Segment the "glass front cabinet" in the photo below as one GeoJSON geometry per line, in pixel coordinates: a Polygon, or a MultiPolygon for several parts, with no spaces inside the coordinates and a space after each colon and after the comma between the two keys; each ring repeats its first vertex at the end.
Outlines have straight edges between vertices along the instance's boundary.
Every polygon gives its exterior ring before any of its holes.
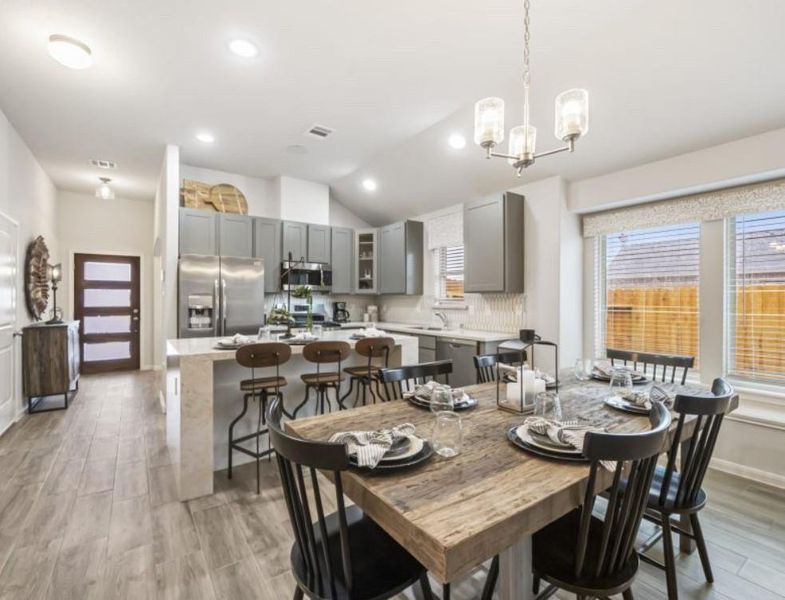
{"type": "Polygon", "coordinates": [[[355,274],[355,292],[358,294],[374,294],[378,293],[379,286],[378,259],[378,229],[365,229],[356,231],[355,241],[356,263],[357,266],[355,274]]]}

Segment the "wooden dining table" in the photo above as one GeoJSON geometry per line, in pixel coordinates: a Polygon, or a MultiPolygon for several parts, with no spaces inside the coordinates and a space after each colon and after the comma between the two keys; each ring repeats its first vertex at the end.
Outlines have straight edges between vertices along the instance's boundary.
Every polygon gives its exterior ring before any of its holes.
{"type": "MultiPolygon", "coordinates": [[[[455,582],[496,555],[500,555],[499,594],[502,600],[533,599],[531,567],[532,534],[582,504],[589,473],[588,465],[541,458],[514,446],[505,435],[510,426],[522,423],[526,417],[497,408],[495,382],[467,387],[465,391],[479,401],[475,408],[462,412],[463,443],[460,453],[452,458],[435,457],[421,465],[394,473],[352,469],[342,476],[345,494],[424,565],[441,583],[455,582]]],[[[403,400],[380,403],[286,423],[287,430],[303,438],[324,441],[336,432],[385,428],[407,423],[414,424],[420,437],[430,438],[434,419],[432,413],[403,400]]],[[[563,372],[558,392],[565,419],[584,418],[612,432],[637,432],[649,429],[649,418],[618,411],[605,405],[609,385],[598,382],[578,382],[571,373],[563,372]]],[[[664,384],[669,393],[701,394],[709,392],[705,386],[664,384]]],[[[680,442],[687,443],[694,433],[695,419],[690,417],[685,424],[680,442]]],[[[612,481],[608,472],[597,480],[598,489],[606,489],[612,481]]],[[[692,551],[692,542],[682,535],[682,550],[692,551]]],[[[676,432],[674,419],[670,436],[676,432]]]]}

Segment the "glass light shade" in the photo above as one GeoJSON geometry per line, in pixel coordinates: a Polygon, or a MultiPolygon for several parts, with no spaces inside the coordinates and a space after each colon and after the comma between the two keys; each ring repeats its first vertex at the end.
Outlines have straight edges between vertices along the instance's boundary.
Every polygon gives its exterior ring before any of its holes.
{"type": "Polygon", "coordinates": [[[504,101],[500,98],[490,97],[478,101],[475,105],[475,125],[474,140],[477,145],[490,144],[500,144],[504,139],[504,101]]]}
{"type": "Polygon", "coordinates": [[[555,99],[555,136],[561,140],[575,139],[586,134],[588,130],[588,92],[583,89],[572,89],[561,93],[555,99]]]}
{"type": "MultiPolygon", "coordinates": [[[[518,157],[518,159],[522,158],[524,154],[534,154],[536,142],[536,128],[532,126],[528,126],[528,133],[526,126],[521,125],[510,129],[509,148],[508,153],[513,156],[518,157]]],[[[508,159],[509,164],[514,165],[517,161],[517,159],[508,159]]]]}
{"type": "Polygon", "coordinates": [[[62,279],[62,268],[60,263],[49,266],[49,278],[52,283],[59,283],[62,279]]]}
{"type": "Polygon", "coordinates": [[[95,194],[97,198],[100,198],[106,200],[111,200],[115,198],[114,192],[108,184],[109,183],[104,183],[98,187],[95,194]]]}
{"type": "Polygon", "coordinates": [[[48,49],[49,53],[56,61],[65,66],[70,68],[79,70],[89,68],[93,63],[93,58],[90,48],[82,42],[64,35],[55,34],[49,37],[48,49]]]}

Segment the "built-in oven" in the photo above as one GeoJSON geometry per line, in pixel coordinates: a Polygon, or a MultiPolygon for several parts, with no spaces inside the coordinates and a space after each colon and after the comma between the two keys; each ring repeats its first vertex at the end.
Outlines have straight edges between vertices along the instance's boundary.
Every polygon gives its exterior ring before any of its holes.
{"type": "Polygon", "coordinates": [[[296,261],[282,261],[281,275],[282,291],[293,290],[301,286],[309,286],[312,291],[330,291],[332,283],[332,274],[331,265],[324,263],[311,263],[296,261]]]}

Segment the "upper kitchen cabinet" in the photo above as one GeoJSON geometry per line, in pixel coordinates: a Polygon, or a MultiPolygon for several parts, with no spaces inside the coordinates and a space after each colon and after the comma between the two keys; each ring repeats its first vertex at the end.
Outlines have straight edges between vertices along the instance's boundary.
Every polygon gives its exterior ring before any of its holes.
{"type": "Polygon", "coordinates": [[[524,197],[510,192],[477,200],[464,204],[463,218],[464,224],[464,291],[470,293],[492,292],[497,293],[522,293],[524,289],[524,197]]]}
{"type": "Polygon", "coordinates": [[[290,252],[293,261],[307,260],[308,251],[307,250],[307,244],[308,224],[289,221],[284,221],[282,228],[282,252],[283,260],[289,260],[290,252]]]}
{"type": "Polygon", "coordinates": [[[222,213],[218,215],[218,229],[219,233],[218,238],[219,254],[223,257],[228,257],[249,258],[253,256],[253,218],[246,215],[222,213]]]}
{"type": "Polygon", "coordinates": [[[349,228],[345,228],[333,227],[331,235],[331,257],[330,261],[332,270],[332,292],[345,294],[352,293],[353,289],[354,239],[354,231],[349,228]]]}
{"type": "Polygon", "coordinates": [[[416,221],[403,221],[386,226],[380,229],[379,252],[379,274],[380,282],[379,293],[384,294],[396,294],[419,295],[423,293],[423,223],[416,221]]]}
{"type": "Polygon", "coordinates": [[[179,251],[180,255],[194,254],[214,256],[218,254],[216,227],[217,213],[202,209],[180,208],[179,215],[179,251]]]}
{"type": "Polygon", "coordinates": [[[281,264],[281,233],[282,229],[281,220],[257,217],[253,219],[254,229],[253,257],[264,259],[265,281],[265,292],[273,293],[281,290],[280,274],[281,264]]]}
{"type": "Polygon", "coordinates": [[[366,229],[355,231],[355,252],[356,262],[354,292],[360,294],[376,294],[378,290],[378,229],[366,229]]]}
{"type": "Polygon", "coordinates": [[[331,258],[331,227],[323,225],[315,225],[309,224],[307,227],[307,261],[313,263],[329,263],[331,258]]]}

